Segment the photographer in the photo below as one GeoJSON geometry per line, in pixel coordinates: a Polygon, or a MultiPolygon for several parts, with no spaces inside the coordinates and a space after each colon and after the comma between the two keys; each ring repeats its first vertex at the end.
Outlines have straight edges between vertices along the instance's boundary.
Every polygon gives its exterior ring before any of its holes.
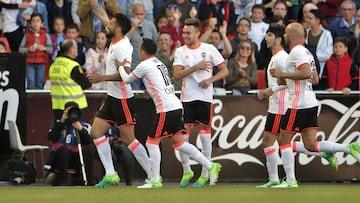
{"type": "Polygon", "coordinates": [[[73,102],[67,102],[65,105],[64,111],[60,120],[56,120],[48,133],[48,140],[53,142],[47,162],[44,167],[49,173],[46,179],[48,183],[54,186],[65,185],[83,185],[81,173],[81,165],[77,140],[77,131],[80,138],[81,145],[85,166],[86,176],[88,181],[88,185],[94,185],[93,174],[93,161],[95,154],[95,148],[89,135],[90,129],[91,128],[90,124],[81,121],[81,112],[77,103],[73,102]]]}

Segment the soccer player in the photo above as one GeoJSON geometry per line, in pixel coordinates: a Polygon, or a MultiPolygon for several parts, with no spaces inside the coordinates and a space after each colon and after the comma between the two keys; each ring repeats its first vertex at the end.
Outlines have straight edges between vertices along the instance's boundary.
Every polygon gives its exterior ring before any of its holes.
{"type": "Polygon", "coordinates": [[[137,79],[142,79],[147,91],[152,99],[156,107],[156,114],[150,135],[147,140],[146,145],[148,149],[151,161],[152,175],[151,181],[140,187],[141,188],[161,188],[162,186],[160,175],[160,167],[161,155],[159,147],[160,140],[165,137],[169,137],[175,149],[180,151],[198,162],[207,169],[210,175],[210,184],[213,185],[216,183],[221,168],[221,164],[211,162],[194,146],[184,141],[183,135],[185,132],[184,124],[182,118],[182,104],[175,94],[174,86],[167,69],[165,65],[157,58],[155,56],[157,49],[156,43],[153,40],[144,38],[140,48],[140,59],[143,61],[128,75],[121,63],[119,63],[119,71],[122,79],[125,83],[129,84],[137,79]]]}
{"type": "MultiPolygon", "coordinates": [[[[200,42],[199,37],[200,36],[199,23],[198,19],[186,19],[182,34],[185,44],[185,45],[176,50],[173,64],[174,74],[174,80],[182,79],[183,83],[182,92],[180,97],[184,107],[184,120],[187,133],[184,137],[187,142],[189,139],[190,131],[192,126],[198,125],[198,134],[200,137],[202,144],[202,152],[204,156],[210,160],[212,151],[211,132],[211,121],[213,109],[212,103],[213,97],[213,82],[217,81],[227,76],[228,72],[224,59],[217,49],[212,45],[200,42]],[[212,70],[214,64],[220,71],[213,76],[212,70]]],[[[183,168],[183,175],[180,184],[181,187],[187,187],[194,173],[191,169],[188,156],[180,152],[180,157],[183,168]]],[[[209,178],[208,169],[203,166],[200,178],[194,183],[193,187],[199,188],[204,186],[209,178]]]]}
{"type": "Polygon", "coordinates": [[[285,34],[285,43],[289,45],[291,51],[286,61],[286,72],[276,68],[269,69],[271,76],[278,78],[280,84],[286,84],[288,92],[288,108],[284,117],[285,122],[281,122],[280,126],[280,130],[281,137],[279,143],[283,165],[286,175],[286,181],[273,187],[280,188],[297,188],[298,186],[295,176],[294,165],[294,156],[291,144],[291,141],[296,132],[300,132],[304,145],[296,145],[298,151],[327,152],[345,152],[351,154],[360,163],[360,147],[358,143],[354,142],[348,145],[334,143],[327,141],[316,141],[316,135],[318,127],[317,119],[318,105],[315,93],[312,90],[311,80],[314,68],[314,59],[311,53],[303,46],[304,42],[304,29],[302,25],[298,23],[291,23],[286,27],[285,34]]]}
{"type": "Polygon", "coordinates": [[[131,59],[133,48],[125,34],[131,29],[131,22],[124,14],[117,14],[110,20],[110,23],[107,27],[107,34],[112,40],[109,50],[108,56],[106,60],[106,71],[107,75],[92,74],[88,75],[90,80],[93,84],[104,81],[107,81],[107,98],[104,104],[100,108],[95,117],[90,134],[94,140],[100,158],[106,173],[104,177],[95,187],[99,188],[118,183],[120,179],[114,168],[111,153],[110,145],[104,134],[111,128],[112,124],[115,124],[118,128],[124,144],[126,144],[146,173],[150,177],[150,165],[147,153],[143,145],[135,138],[134,131],[135,120],[132,114],[134,96],[130,85],[122,82],[115,63],[116,61],[122,61],[126,59],[125,67],[130,68],[131,59]]]}
{"type": "MultiPolygon", "coordinates": [[[[272,56],[267,69],[268,83],[268,88],[258,91],[258,98],[261,100],[269,95],[269,100],[268,113],[264,131],[262,143],[264,148],[264,152],[266,159],[266,164],[269,180],[267,183],[257,186],[259,188],[268,188],[272,186],[280,184],[278,173],[278,160],[276,147],[273,145],[277,140],[280,133],[280,125],[281,119],[285,113],[287,108],[288,99],[286,90],[287,85],[277,85],[277,79],[271,76],[269,70],[276,68],[286,72],[285,64],[288,54],[284,49],[282,45],[285,29],[283,25],[272,24],[268,29],[265,38],[267,47],[272,51],[273,56],[272,56]]],[[[321,156],[328,160],[331,166],[337,171],[337,162],[334,153],[324,152],[323,153],[317,152],[305,153],[311,155],[321,156]]],[[[294,142],[293,145],[296,146],[303,143],[294,142]]]]}

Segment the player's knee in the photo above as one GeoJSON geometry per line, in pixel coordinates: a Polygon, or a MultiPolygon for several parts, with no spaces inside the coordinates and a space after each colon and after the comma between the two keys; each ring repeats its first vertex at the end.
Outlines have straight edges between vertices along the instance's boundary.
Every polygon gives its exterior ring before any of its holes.
{"type": "Polygon", "coordinates": [[[91,128],[90,132],[90,136],[92,139],[96,139],[104,135],[100,133],[100,131],[94,128],[91,128]]]}
{"type": "Polygon", "coordinates": [[[265,148],[271,146],[275,143],[276,139],[276,138],[271,137],[273,136],[266,135],[264,136],[263,137],[262,144],[263,148],[265,148]]]}

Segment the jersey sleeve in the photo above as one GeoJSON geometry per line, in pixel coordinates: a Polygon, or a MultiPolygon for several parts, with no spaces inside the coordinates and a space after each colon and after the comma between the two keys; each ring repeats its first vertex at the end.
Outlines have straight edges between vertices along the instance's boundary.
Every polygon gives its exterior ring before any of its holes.
{"type": "Polygon", "coordinates": [[[293,53],[293,60],[295,64],[295,67],[298,67],[303,64],[307,64],[311,65],[309,54],[310,53],[311,55],[311,53],[306,51],[306,48],[301,48],[300,50],[300,48],[295,50],[294,49],[295,53],[293,53]],[[307,57],[304,57],[305,56],[307,57]]]}
{"type": "Polygon", "coordinates": [[[181,55],[182,55],[182,50],[184,49],[180,48],[177,48],[175,52],[174,58],[173,65],[174,66],[178,65],[183,66],[183,63],[181,55]]]}
{"type": "Polygon", "coordinates": [[[129,84],[137,79],[133,73],[132,71],[130,74],[127,74],[127,73],[124,68],[125,67],[120,66],[118,70],[121,77],[122,81],[128,84],[129,84]]]}

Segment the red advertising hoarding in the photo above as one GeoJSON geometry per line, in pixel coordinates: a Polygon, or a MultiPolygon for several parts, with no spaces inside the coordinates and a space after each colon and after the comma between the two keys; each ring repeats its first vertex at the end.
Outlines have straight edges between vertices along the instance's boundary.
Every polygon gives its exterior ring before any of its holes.
{"type": "MultiPolygon", "coordinates": [[[[262,181],[266,179],[265,159],[261,145],[262,133],[266,119],[267,101],[258,101],[255,95],[247,96],[222,96],[214,98],[214,111],[212,123],[212,137],[213,149],[212,160],[219,162],[223,165],[220,181],[235,182],[240,181],[262,181]]],[[[357,95],[348,96],[338,95],[318,95],[319,103],[319,131],[317,135],[317,140],[327,140],[343,144],[348,144],[353,141],[360,142],[360,103],[357,95]]],[[[296,157],[296,176],[301,181],[344,181],[360,179],[360,165],[352,156],[338,151],[336,155],[339,163],[339,172],[333,171],[324,159],[299,153],[296,157]]],[[[27,139],[29,144],[50,144],[46,139],[47,133],[52,121],[50,97],[48,93],[35,94],[27,94],[28,99],[27,112],[27,139]]],[[[140,141],[145,141],[155,110],[151,100],[146,100],[141,95],[136,98],[136,114],[137,120],[136,135],[140,141]]],[[[165,180],[179,180],[182,172],[177,153],[175,153],[168,140],[164,140],[161,146],[162,152],[162,163],[161,174],[165,180]]],[[[102,93],[87,93],[89,106],[83,113],[84,121],[90,121],[101,102],[106,95],[102,93]]],[[[143,178],[146,176],[138,166],[135,172],[135,178],[143,178]]],[[[192,135],[191,140],[197,147],[202,148],[199,139],[192,135]]],[[[193,168],[198,175],[201,167],[194,162],[193,168]]],[[[282,165],[279,165],[281,176],[282,174],[282,165]]],[[[294,137],[299,140],[301,136],[294,137]]]]}

